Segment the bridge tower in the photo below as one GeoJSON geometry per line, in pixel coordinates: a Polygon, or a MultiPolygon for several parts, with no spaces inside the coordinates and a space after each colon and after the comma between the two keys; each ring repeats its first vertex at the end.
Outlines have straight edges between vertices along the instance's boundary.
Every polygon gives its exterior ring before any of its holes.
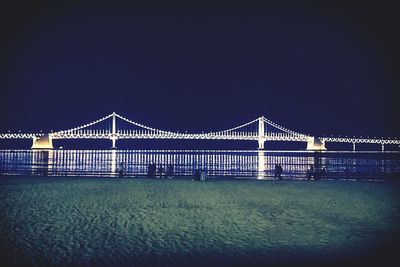
{"type": "Polygon", "coordinates": [[[112,145],[112,149],[116,149],[116,140],[118,139],[116,133],[116,114],[117,113],[113,112],[112,117],[112,131],[111,135],[112,145]]]}
{"type": "Polygon", "coordinates": [[[264,144],[266,140],[265,133],[265,126],[264,121],[265,121],[263,116],[262,116],[258,118],[259,125],[258,126],[258,149],[264,149],[264,144]]]}

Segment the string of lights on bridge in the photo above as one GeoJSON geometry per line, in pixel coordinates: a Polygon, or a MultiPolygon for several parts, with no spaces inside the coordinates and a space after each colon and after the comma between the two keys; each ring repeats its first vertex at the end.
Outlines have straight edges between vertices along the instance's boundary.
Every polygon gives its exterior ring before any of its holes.
{"type": "Polygon", "coordinates": [[[74,128],[47,133],[39,132],[41,133],[11,133],[11,132],[0,134],[0,139],[29,139],[38,140],[46,136],[50,141],[56,139],[110,139],[112,142],[112,147],[115,148],[115,142],[119,139],[190,139],[221,140],[251,140],[258,141],[260,149],[264,149],[264,141],[289,141],[308,142],[307,148],[325,150],[325,143],[329,142],[344,143],[352,143],[355,150],[355,144],[381,144],[383,151],[385,145],[389,144],[400,145],[400,140],[395,138],[343,137],[339,136],[323,137],[316,137],[291,130],[276,123],[262,116],[251,121],[229,129],[204,133],[184,133],[176,131],[170,131],[153,128],[129,119],[114,112],[113,113],[91,122],[74,128]],[[128,124],[130,128],[123,128],[120,122],[117,125],[117,119],[128,124]],[[110,122],[105,128],[102,122],[110,122]],[[94,128],[99,125],[102,126],[99,128],[94,128]]]}

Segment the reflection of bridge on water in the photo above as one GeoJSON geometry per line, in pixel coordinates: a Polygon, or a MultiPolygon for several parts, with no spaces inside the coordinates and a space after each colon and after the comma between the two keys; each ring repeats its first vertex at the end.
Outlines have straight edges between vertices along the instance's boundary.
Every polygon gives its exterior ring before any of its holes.
{"type": "Polygon", "coordinates": [[[112,148],[116,149],[116,141],[120,139],[180,139],[203,140],[253,140],[258,142],[258,149],[264,149],[264,142],[269,141],[298,142],[307,142],[307,150],[326,150],[325,144],[328,142],[343,143],[349,143],[353,144],[353,150],[356,150],[356,144],[380,144],[383,152],[385,145],[400,145],[400,140],[396,139],[373,138],[353,137],[316,137],[296,132],[279,125],[262,116],[256,119],[236,127],[224,130],[205,133],[185,133],[156,129],[130,120],[114,112],[111,114],[100,119],[78,127],[45,134],[41,133],[36,134],[32,133],[10,133],[0,134],[0,139],[32,139],[33,143],[32,148],[39,149],[53,149],[53,140],[62,139],[108,139],[112,141],[112,148]]]}
{"type": "Polygon", "coordinates": [[[194,170],[200,169],[206,171],[209,176],[220,177],[227,177],[232,176],[265,179],[273,179],[275,164],[281,164],[284,169],[284,177],[299,178],[305,178],[307,169],[313,164],[317,169],[325,168],[328,173],[343,174],[346,169],[352,172],[370,173],[374,172],[385,173],[400,173],[399,159],[395,164],[386,160],[379,161],[371,159],[359,159],[352,157],[329,157],[317,152],[301,153],[274,152],[262,151],[138,151],[106,150],[102,151],[86,150],[53,150],[41,151],[37,150],[7,151],[2,150],[0,154],[0,174],[11,174],[57,176],[101,176],[108,177],[116,176],[116,169],[121,162],[125,169],[127,177],[142,177],[146,175],[148,165],[151,161],[158,166],[163,165],[165,169],[168,164],[173,164],[175,175],[182,176],[193,175],[194,170]]]}

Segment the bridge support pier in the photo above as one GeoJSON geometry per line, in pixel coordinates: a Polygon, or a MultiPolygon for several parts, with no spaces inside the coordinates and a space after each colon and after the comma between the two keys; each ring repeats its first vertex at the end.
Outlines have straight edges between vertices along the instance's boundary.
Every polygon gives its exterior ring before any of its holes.
{"type": "Polygon", "coordinates": [[[356,143],[353,143],[353,151],[357,150],[356,149],[356,143]]]}
{"type": "Polygon", "coordinates": [[[385,151],[385,149],[384,144],[381,144],[381,150],[384,151],[385,151]]]}
{"type": "Polygon", "coordinates": [[[258,149],[260,150],[264,149],[265,140],[263,139],[259,139],[258,142],[258,149]]]}
{"type": "Polygon", "coordinates": [[[309,137],[307,141],[307,149],[305,150],[327,150],[325,146],[325,142],[320,140],[318,137],[309,137]]]}
{"type": "Polygon", "coordinates": [[[55,148],[53,146],[51,137],[47,134],[44,135],[39,137],[37,137],[33,138],[33,141],[31,149],[51,149],[55,148]]]}
{"type": "Polygon", "coordinates": [[[116,145],[116,140],[118,139],[114,138],[111,138],[112,142],[112,149],[116,149],[117,148],[116,145]]]}

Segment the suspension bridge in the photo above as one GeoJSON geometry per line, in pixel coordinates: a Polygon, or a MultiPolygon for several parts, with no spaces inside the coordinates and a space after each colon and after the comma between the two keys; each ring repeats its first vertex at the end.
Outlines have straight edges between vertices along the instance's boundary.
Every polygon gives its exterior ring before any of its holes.
{"type": "Polygon", "coordinates": [[[112,143],[112,148],[116,150],[116,142],[120,139],[181,139],[204,140],[249,140],[258,141],[258,149],[264,149],[265,142],[276,141],[307,142],[307,150],[326,150],[326,143],[330,142],[341,143],[348,143],[353,144],[353,150],[356,150],[356,144],[380,144],[383,152],[385,149],[385,145],[400,145],[400,139],[369,138],[355,137],[317,137],[300,133],[289,129],[277,124],[262,116],[251,121],[229,129],[218,131],[203,133],[186,133],[156,129],[136,122],[126,118],[114,112],[114,113],[89,123],[70,129],[47,133],[6,133],[0,134],[0,139],[32,139],[32,149],[53,149],[53,140],[62,139],[109,139],[112,143]]]}

